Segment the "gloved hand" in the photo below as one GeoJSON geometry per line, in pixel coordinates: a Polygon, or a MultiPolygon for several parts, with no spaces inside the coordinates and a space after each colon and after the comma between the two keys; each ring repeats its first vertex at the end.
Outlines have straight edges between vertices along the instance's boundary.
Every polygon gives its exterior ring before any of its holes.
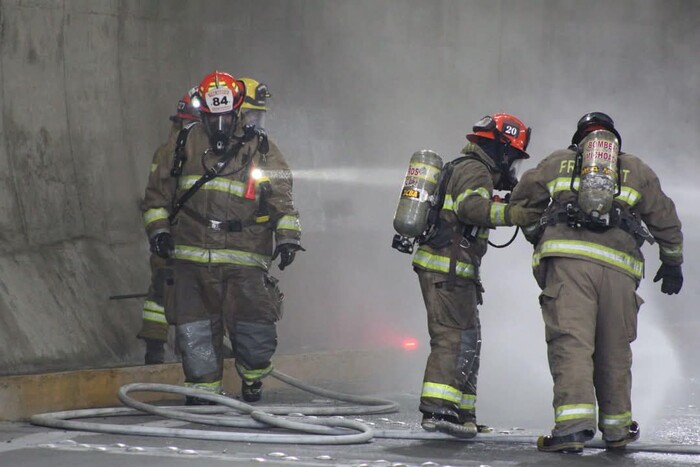
{"type": "Polygon", "coordinates": [[[679,293],[682,287],[683,281],[682,269],[680,265],[673,266],[662,263],[653,280],[654,283],[662,279],[661,291],[666,294],[671,295],[679,293]]]}
{"type": "Polygon", "coordinates": [[[285,243],[277,245],[274,251],[273,255],[271,259],[273,262],[279,255],[280,257],[279,269],[283,270],[293,262],[297,251],[307,251],[299,245],[290,243],[285,243]]]}
{"type": "Polygon", "coordinates": [[[171,234],[167,232],[160,232],[150,239],[150,248],[151,252],[162,258],[168,258],[172,255],[174,248],[174,241],[171,234]]]}
{"type": "Polygon", "coordinates": [[[542,210],[535,208],[528,208],[518,205],[512,205],[508,204],[505,209],[505,221],[507,225],[528,226],[539,222],[542,215],[542,210]]]}

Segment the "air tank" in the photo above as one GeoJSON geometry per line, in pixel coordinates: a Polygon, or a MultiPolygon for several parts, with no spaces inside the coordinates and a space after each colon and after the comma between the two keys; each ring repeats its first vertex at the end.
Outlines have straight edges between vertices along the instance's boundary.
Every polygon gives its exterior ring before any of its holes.
{"type": "Polygon", "coordinates": [[[396,232],[405,237],[411,238],[416,237],[423,233],[426,227],[433,194],[437,188],[438,178],[443,165],[441,157],[433,151],[424,149],[416,152],[412,155],[402,188],[400,197],[393,221],[393,225],[396,232]]]}
{"type": "Polygon", "coordinates": [[[618,165],[619,141],[613,133],[606,130],[595,130],[588,134],[580,143],[581,153],[581,167],[578,203],[581,210],[592,218],[597,219],[609,213],[615,196],[618,192],[618,165]]]}

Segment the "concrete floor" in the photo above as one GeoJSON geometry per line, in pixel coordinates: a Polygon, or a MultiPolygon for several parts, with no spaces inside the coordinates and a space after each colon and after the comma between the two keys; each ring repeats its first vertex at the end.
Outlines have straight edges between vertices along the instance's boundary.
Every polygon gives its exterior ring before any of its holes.
{"type": "MultiPolygon", "coordinates": [[[[700,410],[682,400],[669,401],[669,412],[654,431],[647,431],[642,425],[642,439],[629,447],[625,454],[611,453],[603,450],[599,435],[581,455],[539,453],[533,443],[537,435],[547,432],[547,427],[494,426],[494,433],[477,436],[474,440],[459,440],[439,434],[427,434],[419,428],[419,416],[416,409],[418,393],[386,393],[379,396],[399,403],[400,411],[396,413],[345,418],[360,420],[372,426],[381,437],[383,433],[400,434],[408,439],[389,439],[375,436],[369,443],[346,445],[313,445],[210,441],[191,439],[106,434],[56,430],[23,423],[0,423],[0,465],[45,466],[57,467],[81,465],[108,466],[207,466],[242,465],[375,466],[379,467],[420,466],[591,466],[606,465],[652,467],[674,465],[698,465],[700,461],[700,410]],[[679,454],[685,448],[698,454],[679,454]]],[[[196,428],[193,424],[147,416],[82,419],[95,423],[134,424],[175,428],[196,428]]],[[[325,400],[289,388],[270,391],[266,394],[265,404],[326,404],[325,400]]],[[[236,430],[198,425],[197,429],[232,431],[236,430]]]]}

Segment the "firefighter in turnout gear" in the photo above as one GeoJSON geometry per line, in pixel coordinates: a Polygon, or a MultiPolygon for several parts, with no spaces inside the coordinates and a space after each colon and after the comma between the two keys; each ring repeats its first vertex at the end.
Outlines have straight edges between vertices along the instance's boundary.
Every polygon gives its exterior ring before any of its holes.
{"type": "MultiPolygon", "coordinates": [[[[164,364],[165,344],[168,334],[168,324],[165,311],[165,300],[166,282],[172,280],[172,269],[171,260],[162,258],[152,253],[150,257],[151,277],[151,283],[143,307],[143,318],[142,327],[137,337],[144,340],[146,345],[145,364],[164,364]]],[[[167,141],[159,146],[154,154],[151,165],[151,172],[155,171],[162,160],[170,159],[175,149],[177,137],[181,129],[190,123],[199,119],[197,110],[191,104],[191,95],[194,91],[194,87],[190,92],[186,93],[179,102],[176,113],[170,117],[172,123],[169,137],[167,141]]]]}
{"type": "Polygon", "coordinates": [[[608,449],[618,449],[639,438],[639,426],[631,416],[631,343],[637,335],[637,315],[643,300],[635,293],[644,273],[644,260],[640,247],[645,241],[658,243],[662,265],[653,281],[662,280],[661,291],[670,295],[680,292],[683,280],[681,269],[683,258],[681,223],[672,200],[662,192],[658,176],[638,157],[620,151],[622,141],[612,119],[604,113],[594,112],[581,117],[569,149],[555,151],[535,168],[526,172],[512,194],[511,204],[539,209],[543,214],[541,221],[523,230],[535,247],[533,258],[534,275],[542,291],[539,298],[544,322],[550,369],[554,384],[553,403],[555,422],[551,435],[538,438],[538,450],[550,452],[582,452],[585,442],[593,437],[598,426],[608,449]],[[596,400],[598,405],[596,426],[596,400]]]}
{"type": "MultiPolygon", "coordinates": [[[[259,400],[262,393],[262,379],[272,371],[271,358],[277,347],[276,322],[281,318],[283,296],[269,271],[272,261],[280,257],[279,269],[283,269],[291,264],[299,250],[301,233],[298,215],[293,202],[291,172],[280,151],[261,130],[244,124],[240,111],[244,96],[244,84],[228,74],[217,71],[206,76],[199,85],[194,100],[199,103],[201,123],[196,123],[178,136],[178,145],[172,158],[162,161],[150,177],[145,195],[144,218],[152,249],[159,257],[173,257],[173,303],[166,308],[176,328],[177,343],[181,354],[186,385],[217,393],[222,389],[224,322],[228,331],[235,359],[235,366],[242,379],[242,397],[250,403],[259,400]]],[[[196,398],[187,398],[190,404],[201,403],[196,398]]]]}
{"type": "Polygon", "coordinates": [[[511,190],[516,181],[514,167],[518,161],[529,157],[526,151],[531,131],[519,119],[507,114],[497,114],[485,117],[474,125],[473,132],[467,135],[469,142],[462,151],[463,156],[448,163],[442,168],[439,190],[444,190],[444,201],[439,209],[439,218],[419,240],[419,247],[414,255],[413,266],[418,276],[427,312],[431,351],[426,364],[419,408],[423,415],[421,426],[428,431],[439,431],[463,438],[471,438],[477,434],[475,406],[481,342],[478,308],[483,290],[479,278],[479,267],[487,246],[489,230],[498,226],[527,225],[539,218],[539,213],[531,209],[514,208],[508,204],[491,200],[494,190],[511,190]]]}

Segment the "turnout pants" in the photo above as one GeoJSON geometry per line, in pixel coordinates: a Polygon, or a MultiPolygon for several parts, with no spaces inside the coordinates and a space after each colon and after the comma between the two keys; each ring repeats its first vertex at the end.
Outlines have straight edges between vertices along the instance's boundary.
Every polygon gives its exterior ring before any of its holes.
{"type": "Polygon", "coordinates": [[[156,255],[152,254],[150,258],[151,276],[151,283],[143,307],[143,312],[142,327],[137,336],[138,338],[166,342],[168,333],[168,323],[166,319],[165,305],[166,301],[165,295],[172,288],[167,285],[172,282],[172,260],[162,259],[156,255]]]}
{"type": "Polygon", "coordinates": [[[277,280],[260,268],[225,264],[202,265],[176,260],[174,268],[174,284],[173,305],[166,308],[173,310],[172,320],[176,326],[177,343],[181,353],[186,385],[216,392],[221,391],[223,372],[223,346],[224,326],[228,330],[238,371],[244,380],[251,382],[266,376],[272,369],[270,360],[277,347],[276,321],[281,318],[283,297],[277,286],[277,280]]]}
{"type": "Polygon", "coordinates": [[[553,405],[555,414],[554,436],[561,436],[584,430],[596,430],[595,402],[598,402],[598,426],[606,440],[614,440],[625,436],[632,421],[631,410],[631,371],[632,359],[631,342],[636,339],[637,313],[643,301],[636,293],[636,280],[617,270],[584,260],[558,257],[546,259],[546,285],[539,297],[544,321],[549,363],[554,385],[553,405]]]}
{"type": "Polygon", "coordinates": [[[477,285],[472,281],[456,278],[453,289],[448,288],[447,275],[416,269],[418,276],[427,313],[431,349],[425,370],[419,409],[422,413],[451,415],[459,418],[461,422],[476,422],[475,410],[477,381],[481,344],[480,325],[477,306],[477,285]]]}

